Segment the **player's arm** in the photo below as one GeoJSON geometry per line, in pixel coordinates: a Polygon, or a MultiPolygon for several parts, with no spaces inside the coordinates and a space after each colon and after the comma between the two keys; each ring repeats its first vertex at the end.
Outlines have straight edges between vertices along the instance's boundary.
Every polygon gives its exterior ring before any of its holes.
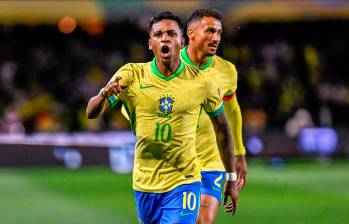
{"type": "Polygon", "coordinates": [[[210,117],[211,121],[213,124],[216,136],[218,148],[219,148],[221,158],[225,168],[226,172],[230,173],[235,172],[235,167],[233,161],[234,155],[234,151],[233,140],[231,136],[230,126],[225,113],[221,112],[218,116],[212,116],[210,117]]]}
{"type": "Polygon", "coordinates": [[[87,106],[86,111],[86,115],[88,119],[91,119],[96,118],[101,115],[106,111],[109,109],[110,105],[107,99],[107,96],[105,95],[104,88],[102,88],[100,92],[95,96],[91,98],[90,99],[87,106]]]}
{"type": "Polygon", "coordinates": [[[120,89],[120,87],[116,87],[119,85],[115,82],[110,82],[106,87],[102,88],[100,92],[89,100],[86,111],[86,115],[88,119],[92,119],[97,117],[101,115],[107,111],[107,110],[113,106],[113,104],[117,102],[117,98],[115,95],[119,93],[121,90],[118,93],[118,89],[120,89]]]}
{"type": "MultiPolygon", "coordinates": [[[[234,159],[234,155],[233,138],[232,140],[229,124],[226,116],[224,112],[217,116],[211,116],[211,121],[213,124],[216,136],[218,148],[219,148],[221,158],[224,165],[226,171],[228,175],[235,175],[234,159]]],[[[235,178],[227,179],[224,189],[224,204],[226,207],[226,212],[234,214],[236,210],[238,201],[238,196],[237,189],[235,183],[235,178]],[[229,195],[231,198],[231,202],[227,205],[227,198],[229,195]]]]}
{"type": "Polygon", "coordinates": [[[131,64],[126,64],[117,71],[105,87],[101,89],[101,91],[95,96],[90,99],[87,106],[86,110],[86,114],[87,118],[92,119],[97,117],[101,115],[110,108],[115,106],[119,100],[119,95],[122,91],[122,90],[127,88],[128,84],[131,80],[132,72],[133,74],[133,69],[131,64]]]}
{"type": "Polygon", "coordinates": [[[232,138],[228,120],[224,112],[224,107],[220,93],[220,91],[213,79],[208,79],[207,94],[206,98],[203,104],[203,107],[208,115],[209,115],[213,124],[216,136],[218,148],[219,149],[221,158],[224,165],[227,173],[227,177],[226,182],[224,188],[224,200],[223,204],[225,204],[226,212],[234,214],[236,210],[238,201],[238,196],[237,189],[235,184],[236,180],[236,176],[234,164],[234,153],[233,140],[232,138]],[[227,204],[228,195],[232,201],[227,204]]]}
{"type": "Polygon", "coordinates": [[[246,184],[247,172],[247,165],[245,157],[246,152],[243,144],[242,135],[242,117],[240,107],[236,97],[234,93],[233,95],[229,96],[223,98],[224,100],[225,111],[229,122],[234,143],[234,147],[235,163],[236,171],[238,176],[237,187],[240,191],[246,184]]]}

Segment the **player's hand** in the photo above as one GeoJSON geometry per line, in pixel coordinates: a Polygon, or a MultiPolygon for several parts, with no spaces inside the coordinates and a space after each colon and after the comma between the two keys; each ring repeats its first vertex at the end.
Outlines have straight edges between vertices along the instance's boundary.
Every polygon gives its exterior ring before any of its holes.
{"type": "Polygon", "coordinates": [[[242,156],[235,156],[234,161],[238,179],[237,180],[236,186],[238,190],[241,190],[245,186],[247,178],[247,165],[246,161],[245,156],[241,155],[242,156]]]}
{"type": "Polygon", "coordinates": [[[224,188],[224,197],[223,204],[227,213],[231,213],[233,216],[235,213],[237,208],[238,202],[238,192],[236,187],[235,182],[231,181],[226,181],[224,188]],[[228,197],[230,197],[231,201],[229,203],[228,201],[228,197]]]}
{"type": "Polygon", "coordinates": [[[108,83],[106,87],[104,87],[104,89],[102,93],[102,96],[107,97],[114,95],[118,96],[121,92],[122,90],[127,88],[127,86],[120,85],[119,80],[123,79],[120,77],[116,77],[115,81],[112,81],[108,83]]]}

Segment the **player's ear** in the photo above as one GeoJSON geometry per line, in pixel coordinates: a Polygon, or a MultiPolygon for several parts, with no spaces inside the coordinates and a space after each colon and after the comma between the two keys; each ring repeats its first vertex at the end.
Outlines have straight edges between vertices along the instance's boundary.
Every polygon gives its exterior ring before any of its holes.
{"type": "Polygon", "coordinates": [[[152,50],[152,44],[151,39],[148,39],[148,49],[151,50],[152,50]]]}
{"type": "Polygon", "coordinates": [[[187,35],[189,40],[192,40],[194,37],[194,32],[192,28],[190,26],[187,30],[187,35]]]}
{"type": "Polygon", "coordinates": [[[181,39],[181,48],[183,48],[185,44],[185,38],[183,36],[181,39]]]}

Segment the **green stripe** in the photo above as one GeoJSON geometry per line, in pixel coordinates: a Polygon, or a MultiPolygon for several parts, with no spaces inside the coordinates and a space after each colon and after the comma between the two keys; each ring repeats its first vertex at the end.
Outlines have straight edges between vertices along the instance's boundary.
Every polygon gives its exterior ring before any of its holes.
{"type": "Polygon", "coordinates": [[[218,116],[223,112],[224,108],[224,104],[222,102],[222,104],[216,111],[212,112],[205,112],[211,117],[217,117],[218,116]]]}
{"type": "Polygon", "coordinates": [[[127,106],[124,102],[122,102],[125,109],[129,117],[130,127],[131,125],[131,131],[132,131],[135,136],[136,134],[136,127],[135,116],[134,112],[132,115],[130,112],[127,106]]]}
{"type": "Polygon", "coordinates": [[[198,115],[197,125],[196,125],[198,129],[199,127],[199,122],[202,112],[203,105],[202,107],[201,105],[200,109],[199,116],[198,115]]]}
{"type": "Polygon", "coordinates": [[[208,59],[205,65],[204,65],[200,67],[196,65],[192,62],[187,54],[187,50],[188,46],[185,46],[185,47],[181,49],[181,56],[183,60],[186,64],[190,65],[200,70],[204,70],[210,67],[212,63],[212,57],[208,57],[208,59]]]}
{"type": "Polygon", "coordinates": [[[163,75],[158,69],[156,65],[156,61],[155,56],[151,63],[151,69],[152,73],[158,77],[167,81],[169,81],[173,79],[183,73],[183,72],[185,68],[185,64],[180,61],[179,67],[177,68],[176,72],[167,77],[168,76],[163,75]]]}

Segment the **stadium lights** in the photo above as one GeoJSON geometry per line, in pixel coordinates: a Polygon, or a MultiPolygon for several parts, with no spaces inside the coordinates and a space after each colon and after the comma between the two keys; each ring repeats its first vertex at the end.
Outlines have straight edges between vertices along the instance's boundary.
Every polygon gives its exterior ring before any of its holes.
{"type": "Polygon", "coordinates": [[[264,146],[263,142],[261,138],[256,136],[251,136],[253,137],[248,138],[247,143],[246,145],[248,150],[251,154],[256,155],[260,154],[263,150],[264,146]]]}
{"type": "Polygon", "coordinates": [[[316,128],[305,128],[300,132],[299,139],[299,143],[300,147],[304,152],[313,154],[322,155],[329,155],[335,152],[336,149],[338,144],[338,136],[336,132],[333,128],[318,127],[316,128]]]}
{"type": "Polygon", "coordinates": [[[58,24],[58,28],[60,32],[67,34],[72,33],[76,28],[77,24],[76,20],[72,17],[68,16],[64,16],[66,17],[61,18],[58,24]]]}

